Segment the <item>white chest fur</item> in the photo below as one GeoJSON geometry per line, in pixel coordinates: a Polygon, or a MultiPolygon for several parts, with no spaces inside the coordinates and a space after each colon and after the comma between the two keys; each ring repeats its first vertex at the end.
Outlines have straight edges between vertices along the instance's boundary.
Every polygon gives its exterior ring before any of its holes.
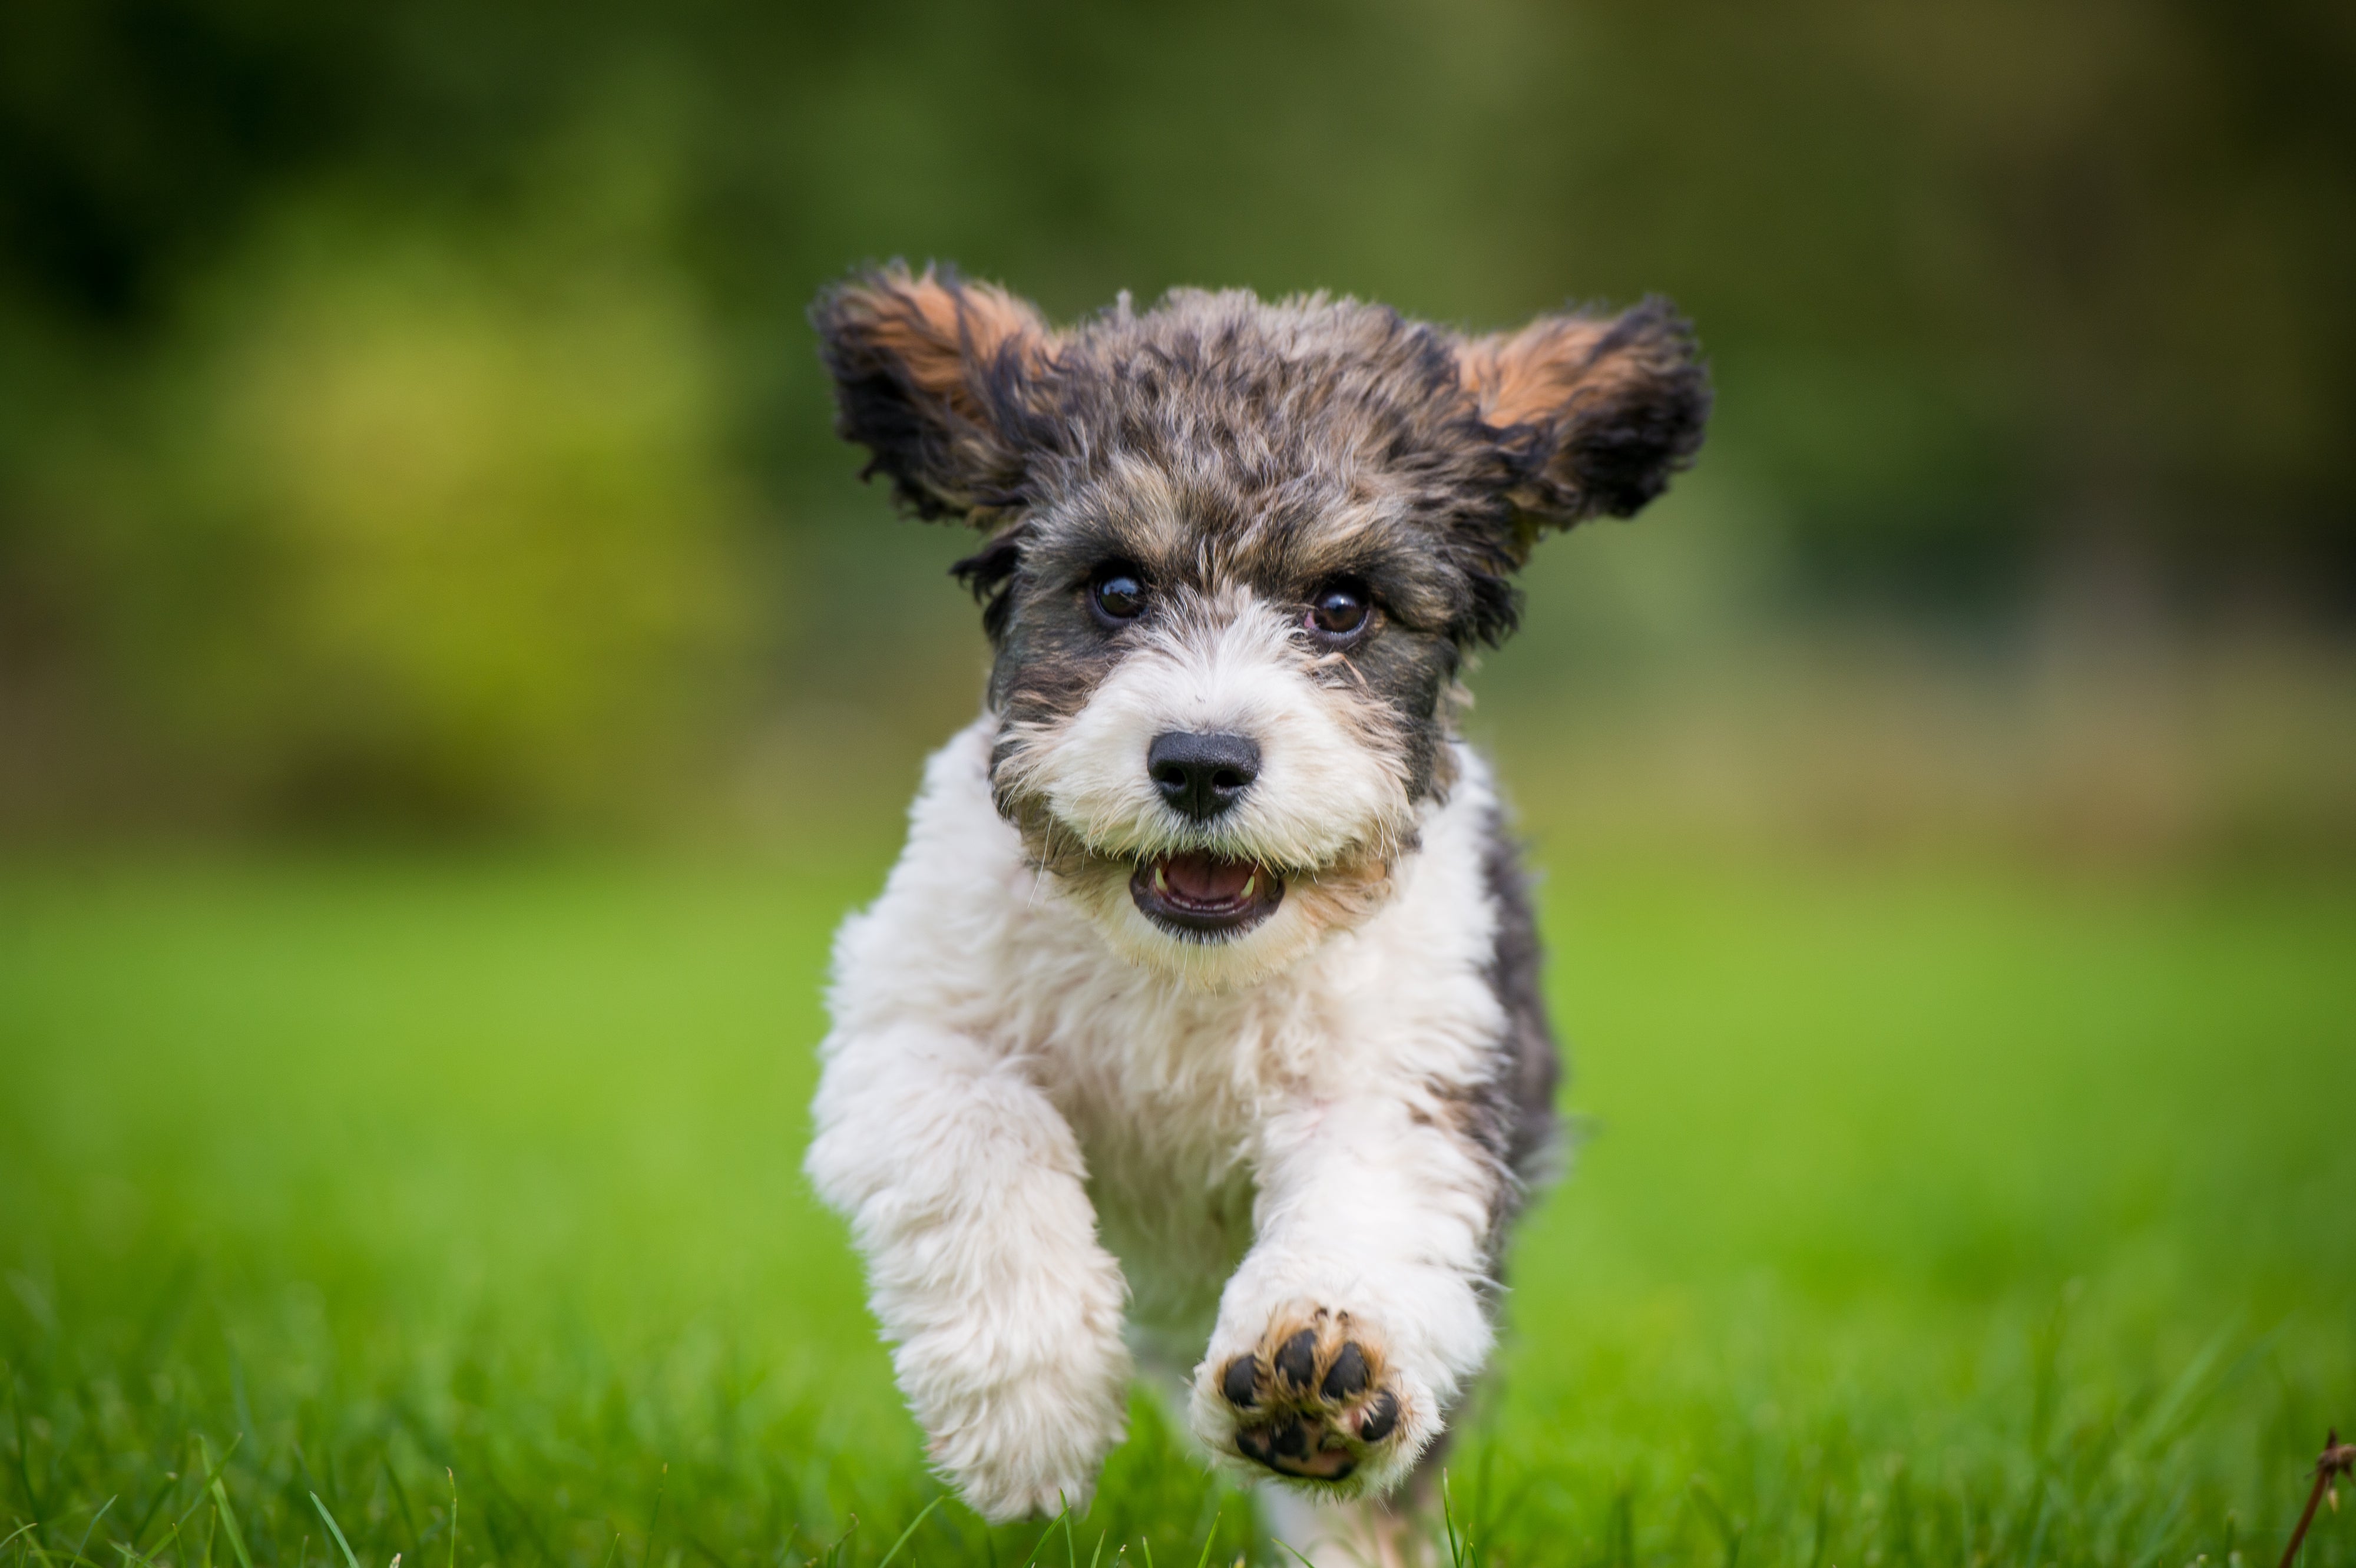
{"type": "MultiPolygon", "coordinates": [[[[1021,1269],[1023,1294],[1082,1297],[1093,1332],[1133,1322],[1141,1344],[1183,1369],[1201,1358],[1224,1292],[1233,1316],[1245,1251],[1274,1225],[1271,1204],[1301,1202],[1301,1186],[1269,1180],[1313,1147],[1355,1135],[1370,1170],[1422,1168],[1411,1205],[1388,1180],[1324,1180],[1333,1235],[1381,1234],[1445,1277],[1436,1304],[1398,1296],[1390,1355],[1410,1373],[1429,1423],[1488,1344],[1475,1303],[1491,1170],[1428,1132],[1492,1066],[1505,1020],[1488,977],[1498,917],[1483,875],[1492,797],[1485,768],[1466,750],[1451,800],[1424,809],[1420,846],[1398,866],[1392,896],[1359,928],[1333,933],[1299,963],[1248,987],[1222,990],[1123,958],[1024,856],[1019,835],[993,810],[987,776],[991,720],[963,731],[929,761],[904,854],[878,901],[841,930],[812,1176],[857,1226],[887,1335],[898,1341],[901,1376],[944,1464],[1011,1508],[1072,1456],[1049,1454],[1007,1476],[980,1451],[961,1461],[958,1426],[1009,1433],[969,1407],[1034,1359],[1020,1327],[977,1351],[995,1331],[970,1293],[1021,1269]],[[986,1193],[995,1214],[965,1214],[986,1193]]],[[[1105,1435],[1101,1391],[1057,1373],[1061,1392],[1033,1417],[1105,1435]]],[[[1314,1260],[1258,1294],[1333,1294],[1348,1284],[1314,1260]]],[[[1095,1380],[1126,1375],[1125,1352],[1099,1352],[1095,1380]]]]}
{"type": "Polygon", "coordinates": [[[1018,835],[993,811],[986,775],[991,724],[985,719],[961,733],[929,761],[905,854],[875,906],[847,921],[838,940],[833,1005],[839,1035],[870,1031],[910,1015],[965,1034],[1033,1079],[1071,1124],[1084,1152],[1100,1220],[1130,1280],[1146,1327],[1178,1330],[1206,1310],[1249,1237],[1233,1229],[1270,1117],[1392,1082],[1406,1095],[1424,1085],[1459,1083],[1479,1070],[1504,1023],[1485,976],[1495,921],[1482,881],[1483,831],[1493,800],[1485,768],[1467,748],[1450,803],[1427,811],[1422,848],[1399,867],[1396,896],[1360,929],[1337,933],[1300,966],[1247,989],[1215,992],[1126,961],[1024,861],[1018,835]],[[1219,1268],[1215,1278],[1190,1277],[1194,1264],[1219,1268]]]}

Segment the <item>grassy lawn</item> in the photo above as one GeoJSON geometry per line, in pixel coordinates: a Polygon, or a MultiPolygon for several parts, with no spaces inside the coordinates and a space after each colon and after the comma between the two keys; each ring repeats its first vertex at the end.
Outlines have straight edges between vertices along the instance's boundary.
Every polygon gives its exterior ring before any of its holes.
{"type": "MultiPolygon", "coordinates": [[[[0,877],[0,1567],[344,1568],[328,1512],[363,1568],[562,1562],[616,1568],[875,1562],[937,1494],[873,1337],[842,1230],[807,1196],[798,1173],[827,933],[879,874],[863,861],[836,873],[608,864],[285,862],[16,870],[0,877]]],[[[1558,865],[1546,889],[1556,1004],[1577,1060],[1570,1102],[1590,1121],[1575,1175],[1523,1232],[1503,1370],[1452,1450],[1451,1496],[1489,1562],[1583,1563],[2272,1563],[2328,1423],[2356,1424],[2356,894],[2332,884],[2094,884],[2019,873],[1558,865]]],[[[1048,1541],[1044,1560],[1160,1562],[1272,1560],[1243,1497],[1217,1487],[1144,1393],[1091,1514],[1048,1541]]],[[[898,1561],[1023,1563],[1041,1527],[992,1531],[948,1502],[919,1525],[898,1561]]],[[[2356,1519],[2324,1514],[2306,1561],[2356,1564],[2356,1519]]]]}

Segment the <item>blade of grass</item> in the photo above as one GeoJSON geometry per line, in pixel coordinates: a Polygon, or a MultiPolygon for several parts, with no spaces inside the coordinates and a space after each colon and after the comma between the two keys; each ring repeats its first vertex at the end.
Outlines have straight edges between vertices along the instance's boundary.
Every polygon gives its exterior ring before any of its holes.
{"type": "Polygon", "coordinates": [[[894,1541],[877,1564],[877,1568],[887,1568],[920,1526],[940,1505],[947,1494],[940,1494],[926,1505],[894,1541]]]}
{"type": "Polygon", "coordinates": [[[2174,1434],[2180,1419],[2190,1413],[2208,1391],[2213,1371],[2242,1331],[2238,1314],[2229,1320],[2200,1348],[2139,1423],[2127,1445],[2131,1453],[2147,1455],[2156,1455],[2174,1434]]]}
{"type": "Polygon", "coordinates": [[[76,1559],[83,1559],[85,1550],[91,1536],[95,1530],[101,1520],[117,1499],[119,1493],[109,1498],[96,1511],[73,1553],[76,1559]]]}
{"type": "Polygon", "coordinates": [[[420,1538],[406,1491],[392,1464],[390,1449],[380,1455],[380,1463],[400,1515],[405,1536],[414,1543],[420,1538]]]}
{"type": "Polygon", "coordinates": [[[37,1559],[44,1568],[55,1568],[55,1561],[41,1545],[37,1533],[26,1538],[26,1551],[37,1559]]]}
{"type": "Polygon", "coordinates": [[[31,1445],[27,1440],[21,1403],[15,1377],[11,1375],[5,1380],[15,1439],[14,1454],[19,1486],[24,1495],[28,1513],[36,1520],[47,1511],[42,1498],[34,1485],[29,1462],[31,1445]]]}
{"type": "Polygon", "coordinates": [[[241,1443],[241,1434],[232,1439],[219,1466],[211,1466],[205,1443],[200,1435],[197,1440],[200,1464],[207,1473],[198,1483],[196,1498],[188,1509],[174,1521],[167,1531],[167,1537],[182,1529],[203,1504],[209,1487],[220,1474],[241,1443]]]}
{"type": "Polygon", "coordinates": [[[357,1558],[337,1524],[316,1492],[313,1491],[308,1494],[337,1545],[340,1549],[348,1568],[360,1568],[357,1558]]]}
{"type": "Polygon", "coordinates": [[[167,1473],[166,1479],[158,1486],[152,1498],[142,1510],[128,1538],[134,1546],[145,1538],[156,1515],[177,1489],[179,1482],[177,1473],[167,1473]]]}
{"type": "Polygon", "coordinates": [[[1206,1536],[1195,1568],[1207,1568],[1211,1553],[1215,1539],[1216,1526],[1223,1508],[1222,1504],[1219,1509],[1215,1509],[1210,1530],[1206,1536]]]}
{"type": "Polygon", "coordinates": [[[1058,1526],[1066,1523],[1068,1518],[1069,1509],[1067,1502],[1062,1510],[1048,1525],[1024,1561],[1021,1568],[1033,1568],[1047,1540],[1051,1539],[1058,1526]]]}
{"type": "Polygon", "coordinates": [[[661,1466],[656,1497],[650,1513],[648,1540],[642,1556],[641,1568],[652,1568],[651,1561],[659,1530],[661,1510],[667,1486],[668,1465],[665,1461],[661,1466]]]}
{"type": "Polygon", "coordinates": [[[153,1552],[143,1553],[131,1547],[116,1544],[117,1551],[145,1564],[152,1564],[160,1553],[170,1547],[178,1536],[180,1525],[177,1520],[166,1531],[153,1552]]]}
{"type": "MultiPolygon", "coordinates": [[[[214,1500],[218,1515],[228,1534],[229,1539],[241,1568],[254,1568],[233,1509],[227,1496],[220,1467],[212,1470],[209,1488],[214,1500]]],[[[203,1440],[198,1438],[200,1459],[207,1457],[203,1440]]],[[[226,1454],[222,1464],[228,1463],[226,1454]]]]}
{"type": "Polygon", "coordinates": [[[250,1554],[247,1550],[233,1510],[228,1503],[220,1482],[215,1482],[215,1515],[226,1533],[241,1568],[253,1568],[250,1554]]]}

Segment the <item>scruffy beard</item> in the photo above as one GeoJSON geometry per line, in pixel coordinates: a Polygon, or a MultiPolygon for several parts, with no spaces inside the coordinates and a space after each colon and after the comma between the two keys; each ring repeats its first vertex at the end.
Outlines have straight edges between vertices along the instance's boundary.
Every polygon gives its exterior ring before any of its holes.
{"type": "Polygon", "coordinates": [[[1281,891],[1258,917],[1230,931],[1193,930],[1150,912],[1136,886],[1151,874],[1156,853],[1109,851],[1090,845],[1032,803],[1001,801],[1001,808],[1021,831],[1027,854],[1057,891],[1083,911],[1116,950],[1135,962],[1208,989],[1230,989],[1264,981],[1298,961],[1332,934],[1361,924],[1387,900],[1398,858],[1412,843],[1357,844],[1319,866],[1290,866],[1252,860],[1256,875],[1275,879],[1281,891]]]}
{"type": "Polygon", "coordinates": [[[1055,811],[1047,792],[1034,787],[1030,756],[1001,747],[997,770],[999,811],[1022,832],[1025,854],[1057,893],[1076,904],[1123,958],[1209,990],[1248,986],[1290,967],[1332,935],[1363,923],[1390,897],[1393,870],[1416,845],[1414,813],[1399,797],[1399,820],[1383,816],[1349,836],[1323,843],[1314,857],[1274,853],[1248,832],[1149,818],[1115,833],[1085,833],[1055,811]],[[1181,911],[1155,908],[1154,881],[1169,881],[1169,862],[1179,857],[1205,857],[1248,869],[1250,878],[1262,878],[1243,920],[1187,923],[1181,911]]]}

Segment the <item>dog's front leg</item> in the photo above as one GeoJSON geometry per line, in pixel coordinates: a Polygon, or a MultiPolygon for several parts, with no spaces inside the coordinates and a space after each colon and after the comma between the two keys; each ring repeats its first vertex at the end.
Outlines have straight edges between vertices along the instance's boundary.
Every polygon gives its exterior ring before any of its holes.
{"type": "Polygon", "coordinates": [[[910,1025],[829,1042],[807,1168],[825,1198],[849,1217],[868,1266],[873,1308],[893,1346],[897,1380],[928,1440],[928,1453],[971,1506],[992,1520],[1086,1506],[1105,1453],[1123,1436],[1130,1362],[1121,1336],[1125,1284],[1115,1260],[1098,1245],[1078,1146],[1068,1124],[1015,1067],[955,1033],[910,1025]]]}
{"type": "Polygon", "coordinates": [[[1504,1176],[1469,1140],[1403,1099],[1313,1105],[1276,1118],[1261,1137],[1255,1243],[1223,1293],[1218,1322],[1192,1390],[1192,1424],[1211,1450],[1333,1496],[1387,1490],[1405,1476],[1442,1425],[1445,1411],[1486,1359],[1494,1336],[1483,1301],[1491,1220],[1504,1176]]]}

